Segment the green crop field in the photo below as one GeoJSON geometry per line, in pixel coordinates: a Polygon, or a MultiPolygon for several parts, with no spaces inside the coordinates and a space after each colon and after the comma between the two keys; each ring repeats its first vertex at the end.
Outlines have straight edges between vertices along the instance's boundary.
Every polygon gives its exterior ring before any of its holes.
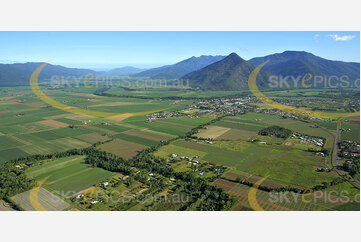
{"type": "Polygon", "coordinates": [[[0,162],[8,161],[14,159],[21,157],[26,156],[29,154],[27,153],[22,150],[18,148],[10,148],[12,149],[8,149],[2,150],[0,152],[0,162]]]}
{"type": "Polygon", "coordinates": [[[309,152],[289,147],[278,145],[268,145],[254,144],[242,141],[215,141],[211,144],[182,141],[177,141],[162,147],[154,154],[163,157],[168,157],[173,153],[185,156],[192,156],[199,155],[201,160],[223,165],[227,166],[233,169],[264,177],[269,175],[269,178],[290,184],[306,187],[311,187],[315,185],[320,184],[324,181],[330,181],[335,177],[333,174],[321,173],[316,172],[316,168],[320,166],[324,166],[325,159],[316,156],[309,152]]]}
{"type": "Polygon", "coordinates": [[[127,128],[123,127],[120,126],[115,124],[113,125],[108,125],[108,126],[100,124],[97,124],[93,126],[108,130],[116,132],[122,132],[128,130],[127,128]]]}
{"type": "Polygon", "coordinates": [[[175,118],[170,118],[160,119],[160,120],[173,123],[180,124],[188,125],[193,126],[199,126],[199,125],[207,123],[212,120],[212,118],[206,117],[188,118],[190,117],[179,117],[175,118]]]}
{"type": "Polygon", "coordinates": [[[154,131],[148,130],[131,129],[124,132],[123,133],[138,137],[147,139],[159,142],[163,140],[168,140],[172,139],[172,137],[168,135],[162,134],[154,131]]]}
{"type": "Polygon", "coordinates": [[[119,139],[114,139],[113,141],[103,144],[99,146],[99,149],[119,156],[128,159],[132,158],[135,156],[144,149],[148,147],[147,146],[140,144],[123,140],[119,139]]]}
{"type": "Polygon", "coordinates": [[[242,130],[258,132],[260,130],[266,127],[266,125],[262,126],[260,125],[256,125],[244,123],[241,121],[237,122],[231,121],[219,121],[218,123],[217,121],[215,125],[223,127],[227,127],[228,128],[242,130]]]}
{"type": "Polygon", "coordinates": [[[50,131],[42,131],[44,132],[40,132],[32,133],[31,136],[40,138],[41,139],[49,140],[53,140],[61,138],[63,138],[63,136],[56,134],[50,131]]]}
{"type": "Polygon", "coordinates": [[[37,166],[32,168],[29,168],[26,172],[29,176],[34,178],[39,181],[47,178],[44,184],[46,188],[47,187],[66,197],[97,184],[113,176],[114,173],[104,170],[100,168],[93,168],[89,165],[84,162],[85,157],[81,156],[72,156],[70,157],[62,158],[51,161],[46,162],[42,165],[37,166]]]}
{"type": "MultiPolygon", "coordinates": [[[[269,211],[321,211],[334,210],[341,205],[345,205],[350,203],[341,204],[343,203],[337,202],[333,202],[334,197],[330,198],[326,197],[327,199],[324,198],[315,194],[303,197],[302,195],[291,192],[286,193],[282,194],[272,193],[260,190],[257,190],[256,197],[257,197],[257,201],[262,210],[269,211]]],[[[236,197],[238,201],[238,203],[248,208],[252,208],[250,204],[248,199],[250,187],[240,184],[236,184],[228,193],[236,197]]],[[[341,199],[339,196],[337,201],[341,199]]]]}
{"type": "MultiPolygon", "coordinates": [[[[202,117],[196,119],[184,118],[165,120],[161,123],[145,123],[147,118],[143,115],[135,116],[122,121],[118,121],[72,114],[46,105],[29,92],[24,92],[15,97],[0,101],[0,162],[7,161],[20,157],[36,154],[47,154],[64,151],[74,148],[82,148],[100,141],[105,141],[113,137],[144,147],[158,144],[160,140],[167,140],[179,135],[183,135],[192,128],[211,119],[202,117]],[[72,129],[68,125],[76,125],[72,129]]],[[[157,100],[133,98],[101,97],[85,92],[94,90],[81,89],[79,93],[73,93],[70,89],[48,90],[44,86],[44,91],[54,99],[67,105],[92,110],[120,113],[150,112],[156,110],[164,109],[168,111],[184,109],[190,101],[157,100]]]]}
{"type": "Polygon", "coordinates": [[[17,146],[22,145],[22,143],[16,140],[9,137],[3,136],[1,136],[0,141],[0,150],[2,150],[16,147],[17,146]]]}
{"type": "Polygon", "coordinates": [[[343,123],[342,126],[343,129],[350,129],[350,131],[342,131],[341,134],[341,140],[349,140],[354,141],[360,143],[360,125],[358,124],[343,123]]]}
{"type": "Polygon", "coordinates": [[[51,132],[60,136],[65,137],[72,137],[80,135],[92,133],[94,131],[84,128],[86,127],[79,127],[75,128],[61,128],[53,130],[51,132]]]}
{"type": "Polygon", "coordinates": [[[337,129],[337,123],[336,121],[330,122],[325,122],[317,121],[314,123],[318,123],[317,124],[326,128],[330,130],[336,131],[337,129]]]}
{"type": "Polygon", "coordinates": [[[122,133],[118,134],[113,136],[113,137],[127,141],[133,142],[139,144],[147,146],[153,146],[158,144],[159,142],[152,140],[135,136],[126,134],[125,133],[122,133]]]}
{"type": "MultiPolygon", "coordinates": [[[[67,151],[71,149],[88,147],[97,142],[102,142],[96,148],[116,155],[125,159],[131,159],[148,147],[155,146],[165,140],[173,140],[168,144],[160,147],[153,155],[170,159],[173,153],[190,157],[199,156],[200,165],[190,165],[187,160],[171,159],[168,166],[179,172],[194,173],[208,184],[216,179],[215,171],[207,170],[205,175],[200,175],[196,168],[203,169],[203,162],[214,164],[228,167],[221,178],[236,182],[238,176],[246,178],[251,183],[268,176],[264,186],[274,187],[287,186],[302,188],[308,188],[334,180],[337,176],[335,172],[315,172],[320,167],[329,167],[328,159],[311,153],[308,148],[323,148],[302,143],[290,138],[286,139],[258,135],[258,130],[275,125],[312,136],[319,136],[326,139],[325,148],[332,149],[338,121],[316,120],[302,121],[261,113],[247,112],[247,108],[241,108],[233,113],[246,113],[241,115],[227,116],[200,130],[195,136],[209,140],[183,137],[191,130],[216,118],[233,112],[223,111],[238,105],[228,105],[229,96],[243,93],[234,91],[207,91],[187,89],[163,88],[136,88],[132,89],[110,88],[105,93],[120,96],[100,96],[92,94],[100,89],[80,87],[74,92],[73,88],[52,89],[47,83],[41,88],[48,96],[61,103],[85,110],[137,114],[126,118],[121,117],[105,118],[88,116],[66,112],[50,106],[38,99],[27,87],[6,88],[7,92],[0,91],[0,120],[0,162],[4,162],[24,156],[67,151]],[[211,100],[212,97],[225,97],[224,100],[211,100]],[[161,110],[166,111],[155,115],[146,115],[161,110]],[[207,99],[190,99],[203,97],[207,99]]],[[[114,179],[114,173],[85,164],[83,156],[74,156],[53,160],[49,160],[40,165],[26,169],[26,173],[37,180],[47,179],[43,187],[70,197],[103,181],[113,180],[115,186],[102,187],[98,185],[95,189],[126,191],[127,196],[138,196],[140,191],[149,189],[153,186],[146,180],[129,185],[126,180],[114,179]]],[[[267,96],[285,101],[298,102],[317,96],[318,100],[313,99],[306,108],[327,109],[331,94],[341,98],[338,92],[326,92],[322,90],[288,91],[266,92],[267,96]]],[[[266,199],[269,193],[260,191],[256,193],[264,210],[335,210],[334,206],[329,204],[323,205],[318,203],[311,205],[295,202],[289,204],[281,203],[277,205],[269,204],[266,199]]],[[[165,210],[169,207],[180,209],[179,205],[153,204],[151,208],[134,200],[121,206],[111,203],[100,202],[93,206],[89,203],[81,208],[92,210],[165,210]]],[[[237,184],[227,192],[238,199],[238,204],[233,208],[251,209],[247,201],[248,186],[237,184]]],[[[342,132],[342,139],[359,141],[359,125],[344,121],[342,128],[352,130],[342,132]]],[[[326,190],[349,191],[351,196],[357,195],[357,191],[347,184],[341,183],[326,190]]],[[[355,205],[339,205],[339,210],[349,209],[355,205]]],[[[172,193],[173,186],[178,183],[173,183],[163,191],[172,193]]],[[[267,107],[256,102],[250,105],[262,109],[267,107]]],[[[344,110],[343,104],[332,107],[336,110],[344,110]]],[[[29,205],[25,198],[20,196],[19,201],[29,205]]],[[[170,178],[165,176],[165,183],[170,178]]]]}
{"type": "MultiPolygon", "coordinates": [[[[130,123],[132,126],[129,127],[135,127],[136,129],[140,129],[145,128],[150,130],[159,132],[173,136],[180,136],[186,134],[189,130],[190,132],[191,128],[177,125],[162,123],[155,122],[149,123],[147,123],[143,121],[135,121],[130,123]]],[[[129,123],[125,122],[125,126],[129,123]]]]}
{"type": "Polygon", "coordinates": [[[328,123],[324,128],[320,128],[316,127],[311,123],[303,122],[295,120],[289,119],[285,119],[275,116],[265,114],[257,113],[246,113],[246,114],[233,117],[228,117],[221,121],[215,123],[214,125],[240,130],[250,131],[254,132],[258,132],[260,129],[274,125],[280,126],[291,130],[295,132],[306,134],[312,136],[322,137],[326,139],[325,148],[331,148],[333,144],[334,136],[326,129],[331,129],[337,123],[328,123]]]}

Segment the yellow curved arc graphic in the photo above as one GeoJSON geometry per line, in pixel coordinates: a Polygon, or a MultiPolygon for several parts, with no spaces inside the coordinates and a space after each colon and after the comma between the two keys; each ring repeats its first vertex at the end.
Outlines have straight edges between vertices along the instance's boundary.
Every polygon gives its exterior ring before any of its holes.
{"type": "Polygon", "coordinates": [[[267,105],[285,112],[291,113],[299,115],[312,117],[319,118],[339,118],[355,116],[359,116],[361,112],[349,113],[332,113],[313,111],[301,108],[298,108],[281,104],[272,100],[264,95],[258,88],[256,83],[256,79],[258,74],[263,66],[267,64],[269,60],[261,64],[253,70],[249,77],[248,84],[250,91],[261,101],[267,105]]]}
{"type": "Polygon", "coordinates": [[[94,74],[90,73],[86,75],[83,81],[84,85],[86,88],[90,88],[94,86],[92,85],[87,85],[87,81],[89,81],[93,79],[94,78],[94,74]]]}
{"type": "Polygon", "coordinates": [[[308,88],[312,87],[312,84],[307,85],[305,82],[309,81],[310,79],[311,81],[312,75],[311,73],[307,73],[303,78],[302,81],[302,85],[304,88],[308,88]]]}
{"type": "Polygon", "coordinates": [[[36,211],[47,211],[40,203],[38,199],[38,195],[40,188],[44,183],[50,176],[49,176],[38,182],[37,183],[30,191],[30,195],[29,193],[30,198],[30,202],[33,207],[36,211]]]}
{"type": "Polygon", "coordinates": [[[264,211],[264,210],[259,204],[257,201],[256,194],[260,185],[268,178],[268,177],[269,176],[265,177],[256,182],[250,189],[248,195],[248,201],[251,207],[252,208],[256,211],[264,211]]]}
{"type": "MultiPolygon", "coordinates": [[[[89,110],[85,110],[80,108],[75,107],[66,105],[55,100],[47,96],[40,88],[38,84],[38,77],[43,68],[49,63],[47,62],[38,67],[32,74],[30,78],[30,86],[34,94],[40,99],[49,105],[67,112],[70,112],[76,114],[106,118],[123,118],[121,117],[127,118],[133,116],[137,116],[144,115],[156,112],[164,111],[170,108],[161,109],[157,110],[143,112],[131,113],[121,113],[105,112],[89,110]]],[[[84,80],[84,83],[87,87],[92,87],[85,82],[91,79],[84,80]]]]}
{"type": "Polygon", "coordinates": [[[306,199],[306,196],[311,196],[313,192],[313,191],[312,189],[308,189],[304,191],[302,195],[302,201],[305,203],[309,203],[313,200],[311,199],[306,199]]]}

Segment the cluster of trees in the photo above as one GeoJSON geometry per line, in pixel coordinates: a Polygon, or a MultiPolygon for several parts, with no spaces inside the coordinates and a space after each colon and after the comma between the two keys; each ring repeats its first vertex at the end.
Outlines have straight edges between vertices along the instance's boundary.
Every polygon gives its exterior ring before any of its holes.
{"type": "Polygon", "coordinates": [[[320,152],[324,153],[327,157],[330,153],[330,150],[326,148],[321,148],[321,150],[318,150],[314,148],[308,148],[307,151],[309,152],[316,153],[320,152]]]}
{"type": "Polygon", "coordinates": [[[310,189],[317,191],[324,190],[332,186],[337,185],[344,182],[345,180],[340,177],[337,177],[332,180],[333,181],[327,182],[322,182],[322,184],[316,185],[310,189]]]}
{"type": "Polygon", "coordinates": [[[234,205],[235,201],[233,198],[222,189],[210,185],[202,179],[190,174],[186,178],[185,182],[178,186],[178,188],[174,191],[177,193],[187,193],[190,197],[190,201],[180,210],[190,210],[213,211],[219,211],[228,210],[234,205]]]}
{"type": "Polygon", "coordinates": [[[31,179],[28,178],[25,174],[23,170],[16,167],[12,164],[7,162],[7,163],[0,164],[0,199],[2,199],[7,198],[19,193],[26,191],[30,189],[35,185],[35,181],[31,179]]]}
{"type": "Polygon", "coordinates": [[[342,157],[346,157],[349,155],[345,155],[344,152],[347,152],[349,154],[353,153],[354,149],[355,150],[357,143],[355,142],[347,141],[343,141],[339,143],[339,147],[341,148],[340,155],[342,157]]]}
{"type": "MultiPolygon", "coordinates": [[[[152,173],[158,174],[166,178],[174,177],[178,181],[177,184],[176,193],[184,193],[188,194],[190,199],[182,208],[184,210],[190,209],[205,210],[227,210],[235,203],[232,197],[221,189],[211,186],[207,181],[197,176],[191,172],[177,172],[167,164],[166,159],[155,157],[151,154],[151,149],[146,150],[133,159],[125,160],[112,154],[92,148],[88,150],[86,162],[91,165],[115,172],[121,172],[131,176],[140,181],[144,178],[140,172],[137,176],[132,168],[136,167],[137,169],[152,173]]],[[[165,188],[166,180],[160,179],[152,184],[153,188],[155,186],[165,188]]]]}
{"type": "Polygon", "coordinates": [[[288,138],[292,133],[292,131],[288,129],[278,126],[272,126],[270,127],[269,127],[262,129],[258,132],[259,135],[266,136],[274,136],[280,138],[288,138]]]}
{"type": "Polygon", "coordinates": [[[360,174],[360,159],[358,156],[354,156],[355,152],[356,153],[360,151],[356,150],[357,142],[345,141],[343,141],[338,144],[341,149],[339,156],[347,159],[347,161],[343,163],[342,168],[346,171],[353,177],[359,176],[360,174]]]}
{"type": "Polygon", "coordinates": [[[352,159],[348,161],[343,163],[342,168],[349,173],[352,177],[359,176],[360,174],[360,162],[359,158],[350,158],[352,159]]]}

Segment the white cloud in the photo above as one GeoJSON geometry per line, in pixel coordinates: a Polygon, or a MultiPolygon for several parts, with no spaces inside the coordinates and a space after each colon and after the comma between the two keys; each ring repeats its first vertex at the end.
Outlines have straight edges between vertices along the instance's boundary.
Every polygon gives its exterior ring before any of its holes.
{"type": "Polygon", "coordinates": [[[329,35],[329,37],[336,41],[348,41],[353,39],[357,36],[352,35],[348,35],[340,36],[336,34],[332,34],[334,35],[329,35]]]}
{"type": "Polygon", "coordinates": [[[319,41],[320,34],[319,36],[319,34],[315,34],[313,37],[314,40],[317,44],[319,41]]]}

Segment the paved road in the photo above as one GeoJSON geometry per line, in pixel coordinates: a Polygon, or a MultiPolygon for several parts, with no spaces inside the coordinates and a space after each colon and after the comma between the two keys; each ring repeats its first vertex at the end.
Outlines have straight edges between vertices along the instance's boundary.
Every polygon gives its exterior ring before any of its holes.
{"type": "Polygon", "coordinates": [[[339,147],[338,145],[340,141],[341,129],[341,124],[343,119],[342,118],[338,120],[337,131],[337,133],[335,139],[333,159],[334,159],[336,165],[339,166],[340,166],[338,159],[338,153],[339,147]]]}
{"type": "Polygon", "coordinates": [[[336,135],[332,132],[326,128],[317,124],[313,122],[309,122],[317,126],[322,129],[326,132],[330,134],[334,139],[334,141],[332,149],[330,156],[330,164],[332,167],[339,166],[339,163],[337,158],[338,150],[338,143],[340,139],[340,134],[341,126],[340,128],[341,122],[343,120],[339,120],[337,127],[337,131],[336,135]]]}
{"type": "MultiPolygon", "coordinates": [[[[338,120],[337,131],[336,137],[335,138],[334,151],[331,158],[332,166],[334,166],[333,159],[335,162],[336,166],[340,166],[338,159],[338,154],[339,148],[338,143],[340,142],[341,130],[341,125],[343,120],[342,118],[338,120]]],[[[356,180],[350,176],[347,176],[350,178],[345,180],[350,183],[350,184],[357,188],[360,188],[360,182],[356,180]]],[[[336,171],[341,177],[342,175],[342,173],[336,169],[336,171]]]]}

